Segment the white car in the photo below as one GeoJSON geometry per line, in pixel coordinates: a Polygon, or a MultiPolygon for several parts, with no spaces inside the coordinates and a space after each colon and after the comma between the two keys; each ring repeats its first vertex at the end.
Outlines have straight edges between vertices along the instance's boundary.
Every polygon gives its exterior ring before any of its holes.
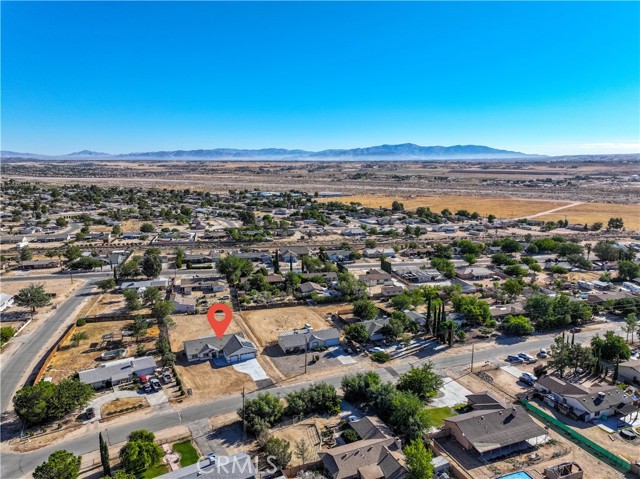
{"type": "Polygon", "coordinates": [[[369,353],[371,353],[384,352],[384,349],[379,347],[374,347],[370,349],[369,348],[369,353]]]}

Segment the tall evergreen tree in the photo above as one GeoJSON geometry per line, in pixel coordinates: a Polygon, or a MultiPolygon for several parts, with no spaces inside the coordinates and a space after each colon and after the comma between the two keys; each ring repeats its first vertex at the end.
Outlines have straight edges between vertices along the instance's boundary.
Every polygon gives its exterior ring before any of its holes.
{"type": "Polygon", "coordinates": [[[110,463],[109,460],[110,460],[108,447],[102,436],[101,431],[99,434],[99,446],[101,463],[103,468],[103,473],[106,477],[111,475],[110,463]]]}

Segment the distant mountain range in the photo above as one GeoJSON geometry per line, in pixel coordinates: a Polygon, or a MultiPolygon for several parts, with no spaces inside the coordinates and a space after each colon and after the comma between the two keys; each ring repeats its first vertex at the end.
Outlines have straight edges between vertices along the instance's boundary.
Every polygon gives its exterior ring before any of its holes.
{"type": "Polygon", "coordinates": [[[419,159],[447,160],[496,159],[518,159],[543,157],[543,155],[534,155],[513,151],[497,149],[479,145],[433,146],[421,146],[410,143],[394,145],[384,145],[361,148],[347,149],[332,149],[319,151],[293,150],[274,148],[259,149],[255,150],[222,148],[210,149],[143,152],[113,155],[106,153],[84,150],[61,156],[56,156],[4,151],[0,152],[1,157],[73,159],[157,159],[163,160],[178,159],[192,159],[196,160],[219,159],[252,159],[327,160],[335,159],[350,160],[382,159],[386,160],[419,159]]]}

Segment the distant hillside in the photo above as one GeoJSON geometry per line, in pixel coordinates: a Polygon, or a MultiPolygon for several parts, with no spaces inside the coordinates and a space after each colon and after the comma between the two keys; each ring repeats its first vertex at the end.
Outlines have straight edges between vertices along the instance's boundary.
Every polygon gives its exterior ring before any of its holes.
{"type": "Polygon", "coordinates": [[[297,149],[292,150],[279,148],[249,149],[218,148],[212,149],[136,152],[116,155],[88,150],[83,150],[65,155],[46,155],[1,151],[1,157],[67,159],[156,159],[160,160],[183,159],[203,160],[212,159],[234,159],[307,160],[329,161],[333,159],[348,160],[410,160],[414,159],[451,160],[492,159],[525,159],[542,158],[544,155],[533,155],[520,152],[504,150],[478,145],[432,146],[422,146],[410,143],[394,145],[383,145],[350,149],[330,149],[317,152],[297,149]]]}

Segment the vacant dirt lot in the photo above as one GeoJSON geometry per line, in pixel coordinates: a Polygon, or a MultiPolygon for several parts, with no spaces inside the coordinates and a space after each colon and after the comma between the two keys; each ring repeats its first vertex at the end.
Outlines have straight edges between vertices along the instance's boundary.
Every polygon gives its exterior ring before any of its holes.
{"type": "MultiPolygon", "coordinates": [[[[42,281],[37,281],[26,279],[23,281],[0,282],[0,292],[15,295],[22,289],[32,284],[43,285],[46,292],[50,294],[55,294],[50,305],[43,308],[38,309],[34,319],[40,319],[48,316],[54,308],[56,306],[62,303],[76,290],[86,282],[75,279],[72,284],[67,276],[59,279],[42,281]]],[[[7,316],[10,313],[20,313],[24,312],[26,317],[30,317],[28,309],[13,305],[2,313],[7,316]]]]}
{"type": "Polygon", "coordinates": [[[620,217],[624,219],[626,229],[640,230],[640,205],[629,205],[598,203],[584,203],[564,209],[552,214],[539,216],[537,219],[546,221],[551,220],[567,219],[570,223],[583,224],[583,223],[592,224],[599,221],[606,226],[610,217],[620,217]]]}
{"type": "Polygon", "coordinates": [[[183,383],[185,389],[192,389],[192,394],[191,399],[197,401],[203,401],[230,394],[240,394],[244,386],[246,392],[250,392],[256,389],[256,385],[252,378],[247,374],[238,372],[231,366],[215,368],[211,361],[189,363],[185,360],[184,356],[180,355],[175,367],[183,383]]]}
{"type": "Polygon", "coordinates": [[[513,198],[494,198],[467,196],[420,196],[402,197],[374,195],[364,195],[362,196],[353,196],[319,199],[320,202],[339,201],[344,203],[357,202],[370,207],[388,207],[396,200],[402,203],[406,209],[414,209],[421,206],[430,208],[434,211],[439,212],[446,208],[454,212],[460,209],[465,209],[471,212],[476,211],[483,215],[493,214],[499,217],[508,218],[516,218],[538,213],[570,204],[569,202],[552,200],[532,200],[513,198]]]}
{"type": "MultiPolygon", "coordinates": [[[[88,369],[95,367],[100,363],[99,358],[104,351],[127,347],[129,356],[134,355],[137,347],[134,339],[128,338],[121,342],[121,333],[130,322],[124,321],[112,321],[114,322],[90,323],[76,329],[76,332],[86,332],[90,338],[81,342],[79,346],[73,347],[69,339],[62,344],[60,349],[55,355],[46,373],[46,377],[51,377],[57,382],[81,370],[88,369]],[[115,333],[114,342],[103,342],[102,336],[109,333],[115,333]]],[[[157,326],[149,328],[145,337],[140,339],[139,344],[145,345],[147,349],[152,349],[159,332],[157,326]]]]}
{"type": "Polygon", "coordinates": [[[330,322],[326,320],[322,312],[310,307],[298,306],[300,307],[279,308],[250,311],[241,312],[245,322],[263,347],[267,344],[278,339],[278,333],[289,331],[301,328],[307,323],[311,325],[316,330],[326,329],[333,326],[330,322]]]}
{"type": "MultiPolygon", "coordinates": [[[[317,453],[321,444],[321,439],[316,427],[314,420],[309,420],[280,429],[273,432],[272,436],[289,441],[292,451],[295,451],[295,444],[299,441],[304,441],[312,452],[310,452],[306,462],[312,462],[318,460],[317,453]]],[[[302,461],[294,454],[292,454],[291,466],[302,464],[302,461]]]]}
{"type": "MultiPolygon", "coordinates": [[[[209,336],[215,334],[208,322],[206,314],[199,314],[195,315],[187,314],[176,314],[171,317],[177,326],[169,331],[172,350],[177,353],[183,351],[184,347],[184,341],[195,339],[205,336],[209,336]]],[[[227,329],[226,333],[241,333],[242,329],[238,322],[237,313],[234,313],[234,318],[227,329]]]]}

